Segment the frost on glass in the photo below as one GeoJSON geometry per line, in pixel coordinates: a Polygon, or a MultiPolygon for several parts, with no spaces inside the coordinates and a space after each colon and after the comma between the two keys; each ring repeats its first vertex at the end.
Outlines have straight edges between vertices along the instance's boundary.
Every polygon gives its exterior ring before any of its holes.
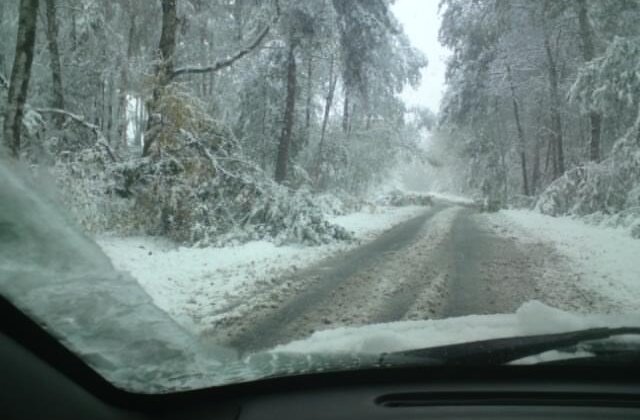
{"type": "Polygon", "coordinates": [[[200,373],[220,365],[215,359],[202,360],[195,339],[154,306],[150,298],[130,276],[115,271],[107,258],[96,245],[77,230],[51,204],[49,198],[32,193],[23,177],[14,175],[5,167],[0,166],[0,176],[3,180],[0,189],[0,287],[3,294],[16,305],[44,325],[48,330],[109,380],[125,388],[138,391],[148,391],[183,387],[186,379],[196,386],[200,373]]]}

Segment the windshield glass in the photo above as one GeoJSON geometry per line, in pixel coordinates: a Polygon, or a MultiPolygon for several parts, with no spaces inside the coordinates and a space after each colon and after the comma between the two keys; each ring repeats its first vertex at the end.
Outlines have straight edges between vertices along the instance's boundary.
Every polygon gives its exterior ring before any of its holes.
{"type": "Polygon", "coordinates": [[[638,351],[640,347],[634,328],[620,329],[617,337],[593,328],[640,327],[640,25],[640,0],[268,0],[260,2],[245,0],[17,0],[0,4],[0,293],[117,387],[141,393],[173,392],[313,372],[452,362],[440,357],[418,357],[414,350],[466,343],[457,357],[485,364],[473,341],[550,334],[547,347],[520,343],[512,362],[538,363],[579,358],[585,364],[595,363],[602,347],[638,351]],[[564,333],[590,330],[567,344],[564,333]],[[582,343],[595,336],[603,342],[594,347],[582,343]]]}

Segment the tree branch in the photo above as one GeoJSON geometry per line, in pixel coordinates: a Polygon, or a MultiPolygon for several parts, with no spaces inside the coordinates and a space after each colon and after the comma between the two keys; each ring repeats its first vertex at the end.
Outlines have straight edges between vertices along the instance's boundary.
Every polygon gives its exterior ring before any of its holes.
{"type": "Polygon", "coordinates": [[[96,134],[97,137],[104,137],[98,126],[86,121],[85,117],[81,115],[71,113],[71,112],[60,109],[52,108],[33,108],[33,110],[39,113],[48,114],[61,115],[67,117],[77,123],[87,128],[96,134]]]}
{"type": "Polygon", "coordinates": [[[175,70],[171,75],[169,79],[170,80],[185,74],[199,74],[216,72],[230,66],[243,57],[251,52],[259,46],[269,33],[272,25],[267,25],[262,31],[248,46],[238,51],[233,55],[221,61],[219,61],[211,65],[202,67],[185,67],[175,70]]]}
{"type": "Polygon", "coordinates": [[[90,130],[94,133],[97,139],[97,144],[105,149],[112,162],[117,162],[119,159],[107,141],[99,126],[86,121],[84,116],[72,113],[64,110],[52,108],[33,108],[33,111],[43,114],[49,114],[60,115],[70,119],[76,123],[81,125],[90,130]]]}

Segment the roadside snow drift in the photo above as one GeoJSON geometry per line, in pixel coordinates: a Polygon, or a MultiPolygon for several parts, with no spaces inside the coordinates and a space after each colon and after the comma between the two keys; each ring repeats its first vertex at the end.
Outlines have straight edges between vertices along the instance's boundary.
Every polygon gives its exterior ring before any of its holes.
{"type": "Polygon", "coordinates": [[[567,275],[567,281],[572,282],[612,300],[615,304],[617,311],[638,310],[640,299],[640,241],[633,239],[622,229],[609,228],[598,226],[592,226],[568,217],[551,217],[530,211],[516,210],[502,211],[494,216],[495,221],[505,226],[522,241],[547,241],[552,243],[560,253],[567,257],[571,270],[567,275]]]}

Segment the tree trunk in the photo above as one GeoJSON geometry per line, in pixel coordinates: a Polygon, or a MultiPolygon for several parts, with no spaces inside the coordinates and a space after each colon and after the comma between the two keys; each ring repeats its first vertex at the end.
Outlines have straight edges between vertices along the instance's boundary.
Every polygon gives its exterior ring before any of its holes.
{"type": "Polygon", "coordinates": [[[178,22],[177,13],[177,0],[162,0],[162,29],[158,52],[159,63],[156,69],[156,75],[159,79],[157,84],[160,88],[164,88],[167,84],[174,70],[175,64],[175,54],[178,22]]]}
{"type": "Polygon", "coordinates": [[[3,138],[12,156],[18,159],[21,143],[21,131],[25,105],[27,97],[35,45],[38,4],[38,0],[21,0],[19,7],[19,18],[14,62],[11,74],[3,132],[3,138]]]}
{"type": "Polygon", "coordinates": [[[244,0],[234,0],[232,12],[235,28],[235,35],[236,41],[242,40],[243,36],[243,18],[244,0]]]}
{"type": "MultiPolygon", "coordinates": [[[[45,0],[46,8],[47,32],[47,43],[50,54],[50,68],[52,76],[53,100],[52,107],[56,109],[64,110],[65,105],[62,78],[61,62],[58,44],[58,34],[57,9],[56,0],[45,0]]],[[[62,117],[56,117],[58,124],[61,124],[64,118],[62,117]]]]}
{"type": "Polygon", "coordinates": [[[527,164],[525,149],[525,138],[523,129],[521,123],[518,104],[510,66],[507,66],[507,72],[511,90],[513,111],[516,124],[519,142],[519,151],[521,163],[523,186],[523,194],[528,197],[530,194],[528,181],[527,164]]]}
{"type": "Polygon", "coordinates": [[[556,170],[554,174],[554,178],[558,178],[565,172],[563,142],[562,121],[560,113],[560,100],[557,69],[556,63],[553,56],[551,47],[548,36],[545,33],[545,48],[547,59],[547,66],[551,103],[552,137],[554,141],[556,151],[557,163],[556,170]]]}
{"type": "Polygon", "coordinates": [[[534,156],[532,173],[531,188],[531,193],[535,195],[540,183],[541,174],[540,167],[541,139],[536,135],[534,146],[534,156]]]}
{"type": "MultiPolygon", "coordinates": [[[[595,50],[593,38],[593,29],[589,21],[587,4],[586,0],[577,0],[576,5],[578,9],[578,17],[580,30],[580,34],[582,41],[582,48],[584,63],[589,62],[595,58],[595,50]]],[[[589,115],[591,129],[590,136],[590,160],[597,162],[601,159],[601,135],[602,117],[597,111],[591,111],[589,115]]]]}
{"type": "Polygon", "coordinates": [[[353,124],[356,114],[357,107],[357,103],[354,101],[351,106],[351,109],[349,115],[347,130],[348,138],[350,133],[351,134],[353,126],[353,124]]]}
{"type": "Polygon", "coordinates": [[[321,155],[325,138],[327,126],[333,101],[335,95],[335,91],[337,83],[337,76],[334,76],[334,60],[333,56],[330,63],[329,76],[329,87],[328,92],[326,98],[321,129],[320,141],[319,143],[321,155]]]}
{"type": "Polygon", "coordinates": [[[496,97],[494,105],[494,112],[496,117],[495,122],[495,129],[496,127],[495,136],[499,143],[500,166],[501,176],[501,180],[503,188],[502,195],[502,203],[506,203],[508,198],[509,189],[508,178],[509,171],[507,163],[507,158],[508,148],[507,143],[502,136],[506,132],[503,119],[501,115],[498,103],[498,99],[496,97]]]}
{"type": "Polygon", "coordinates": [[[348,90],[345,86],[344,91],[343,116],[342,117],[342,128],[345,135],[348,131],[349,127],[349,95],[348,90]]]}
{"type": "Polygon", "coordinates": [[[555,157],[553,140],[549,137],[545,138],[547,150],[546,151],[545,164],[544,171],[545,179],[548,175],[550,166],[553,170],[553,173],[555,173],[555,161],[555,157]]]}
{"type": "Polygon", "coordinates": [[[113,71],[109,71],[108,88],[109,86],[108,95],[108,104],[107,111],[108,125],[105,133],[108,137],[107,139],[110,144],[117,136],[118,120],[119,110],[119,97],[116,85],[116,78],[113,71]]]}
{"type": "Polygon", "coordinates": [[[329,72],[329,86],[327,96],[326,95],[324,110],[319,143],[318,150],[318,155],[316,158],[316,162],[314,170],[314,177],[317,181],[319,175],[324,153],[324,143],[326,134],[326,130],[335,93],[337,82],[337,75],[334,75],[334,56],[331,57],[329,72]]]}
{"type": "MultiPolygon", "coordinates": [[[[0,73],[3,77],[7,74],[5,67],[5,54],[3,49],[0,49],[0,73]]],[[[4,26],[5,6],[5,2],[0,1],[0,25],[4,26]]]]}
{"type": "Polygon", "coordinates": [[[77,27],[76,8],[72,7],[71,9],[70,7],[71,19],[71,30],[70,34],[71,42],[71,51],[74,52],[76,51],[78,46],[77,31],[77,27]]]}
{"type": "Polygon", "coordinates": [[[267,87],[266,83],[262,83],[262,103],[261,126],[261,157],[262,159],[261,166],[263,170],[266,170],[268,162],[267,157],[268,150],[267,149],[267,132],[266,127],[267,111],[269,103],[268,98],[267,87]]]}
{"type": "Polygon", "coordinates": [[[148,114],[147,132],[145,136],[142,154],[144,156],[148,155],[151,146],[157,137],[151,128],[160,123],[159,121],[153,122],[158,112],[159,102],[162,96],[164,90],[170,81],[174,71],[175,63],[175,55],[178,21],[176,0],[162,0],[162,27],[161,36],[157,53],[158,63],[155,70],[155,82],[151,100],[148,106],[148,114]]]}
{"type": "Polygon", "coordinates": [[[295,112],[296,88],[297,89],[295,51],[295,44],[291,42],[288,55],[287,74],[287,85],[286,104],[284,118],[284,124],[279,144],[275,173],[275,182],[282,183],[286,180],[287,174],[289,156],[295,112]]]}
{"type": "Polygon", "coordinates": [[[308,136],[311,120],[311,111],[313,91],[312,87],[313,87],[312,81],[313,73],[313,62],[311,57],[309,55],[307,65],[307,93],[305,115],[305,129],[308,136]]]}

